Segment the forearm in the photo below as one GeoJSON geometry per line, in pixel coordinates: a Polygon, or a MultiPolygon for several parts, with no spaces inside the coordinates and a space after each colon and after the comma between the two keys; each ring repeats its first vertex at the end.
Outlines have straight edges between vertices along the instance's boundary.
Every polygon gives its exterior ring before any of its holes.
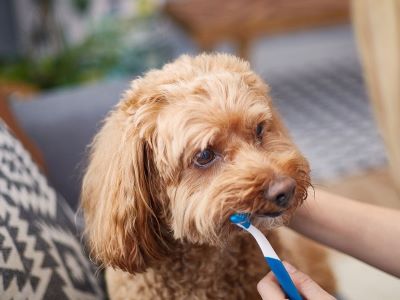
{"type": "Polygon", "coordinates": [[[384,208],[349,200],[345,198],[325,192],[317,190],[315,196],[315,200],[312,195],[308,198],[303,206],[299,208],[290,225],[295,230],[313,239],[352,256],[395,276],[400,277],[400,211],[384,208]]]}

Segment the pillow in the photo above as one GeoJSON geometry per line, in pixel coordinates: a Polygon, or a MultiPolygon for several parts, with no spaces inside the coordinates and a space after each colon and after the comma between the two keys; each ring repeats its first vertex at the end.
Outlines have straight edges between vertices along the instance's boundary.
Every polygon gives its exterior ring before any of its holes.
{"type": "Polygon", "coordinates": [[[19,141],[12,136],[0,119],[0,299],[100,299],[104,298],[104,293],[94,272],[94,267],[82,251],[79,235],[74,224],[74,214],[64,201],[48,183],[19,141]]]}

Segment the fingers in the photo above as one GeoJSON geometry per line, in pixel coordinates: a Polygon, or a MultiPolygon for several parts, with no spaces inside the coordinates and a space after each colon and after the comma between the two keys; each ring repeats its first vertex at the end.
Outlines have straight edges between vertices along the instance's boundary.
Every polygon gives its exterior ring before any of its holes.
{"type": "MultiPolygon", "coordinates": [[[[324,290],[307,275],[299,271],[289,263],[283,262],[295,285],[299,291],[301,295],[310,300],[335,300],[335,298],[329,294],[324,290]]],[[[270,272],[257,284],[257,289],[263,300],[267,299],[270,300],[280,300],[287,299],[285,295],[272,272],[270,272]]]]}
{"type": "Polygon", "coordinates": [[[302,295],[306,298],[311,300],[315,299],[328,300],[334,300],[335,298],[329,294],[324,290],[307,275],[299,271],[294,267],[290,264],[286,262],[283,262],[293,281],[300,293],[302,295]]]}
{"type": "Polygon", "coordinates": [[[277,282],[275,277],[272,272],[269,272],[257,285],[257,289],[263,300],[271,300],[269,299],[277,300],[281,300],[286,299],[286,298],[279,285],[277,282]]]}

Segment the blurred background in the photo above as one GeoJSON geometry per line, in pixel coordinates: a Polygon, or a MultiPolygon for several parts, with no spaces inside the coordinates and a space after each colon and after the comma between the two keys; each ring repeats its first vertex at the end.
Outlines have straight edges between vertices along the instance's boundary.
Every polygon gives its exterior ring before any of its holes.
{"type": "MultiPolygon", "coordinates": [[[[86,148],[107,112],[115,105],[131,80],[151,68],[159,67],[184,53],[195,54],[205,51],[229,52],[249,60],[254,70],[262,76],[271,87],[273,98],[296,142],[310,161],[315,186],[361,201],[400,209],[400,5],[398,0],[375,1],[371,0],[227,0],[223,1],[203,0],[2,0],[0,4],[0,115],[29,151],[57,190],[62,194],[73,209],[78,207],[81,172],[85,162],[86,148]]],[[[349,257],[332,251],[332,260],[340,285],[340,294],[343,299],[398,299],[400,294],[400,281],[349,257]]]]}

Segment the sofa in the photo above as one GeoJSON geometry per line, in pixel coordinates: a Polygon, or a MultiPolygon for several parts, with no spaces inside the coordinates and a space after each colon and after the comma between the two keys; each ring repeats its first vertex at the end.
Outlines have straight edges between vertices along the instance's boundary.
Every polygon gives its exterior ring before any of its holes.
{"type": "Polygon", "coordinates": [[[0,120],[0,299],[104,299],[106,294],[103,285],[101,272],[97,272],[98,268],[90,260],[81,243],[82,232],[76,227],[76,215],[62,196],[51,186],[46,177],[32,160],[31,156],[3,121],[0,120]]]}

